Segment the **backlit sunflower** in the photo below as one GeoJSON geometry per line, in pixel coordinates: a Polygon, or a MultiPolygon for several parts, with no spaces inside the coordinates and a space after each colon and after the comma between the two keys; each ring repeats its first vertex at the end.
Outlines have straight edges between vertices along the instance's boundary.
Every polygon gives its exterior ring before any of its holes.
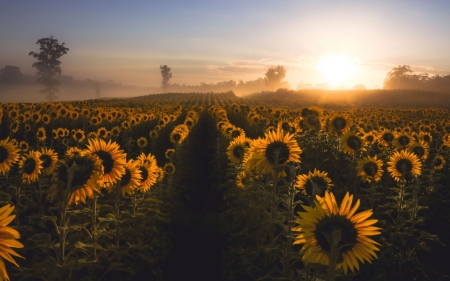
{"type": "Polygon", "coordinates": [[[97,134],[98,138],[106,139],[107,132],[108,132],[106,128],[105,127],[101,127],[97,129],[97,134]]]}
{"type": "Polygon", "coordinates": [[[290,162],[300,162],[300,155],[302,152],[295,139],[293,134],[285,133],[281,130],[277,130],[265,134],[265,138],[253,141],[249,153],[250,157],[246,163],[248,170],[254,170],[260,174],[272,174],[274,177],[277,169],[278,175],[283,176],[285,174],[282,168],[284,165],[290,162]]]}
{"type": "Polygon", "coordinates": [[[142,137],[138,138],[136,142],[138,147],[143,148],[145,148],[147,146],[148,142],[146,138],[145,137],[142,137]]]}
{"type": "Polygon", "coordinates": [[[23,154],[19,164],[19,168],[21,169],[22,175],[22,179],[24,183],[31,183],[36,181],[41,173],[42,167],[42,162],[40,159],[40,152],[36,151],[31,151],[27,154],[23,154]]]}
{"type": "MultiPolygon", "coordinates": [[[[78,154],[70,157],[66,157],[65,162],[70,169],[75,162],[76,167],[71,188],[72,191],[67,199],[67,207],[73,203],[77,204],[80,202],[86,203],[86,198],[92,198],[95,192],[99,192],[100,188],[100,183],[99,179],[103,176],[103,167],[102,162],[97,155],[84,155],[78,154]]],[[[61,164],[54,170],[53,177],[53,183],[49,189],[49,195],[51,198],[61,200],[65,190],[68,179],[68,172],[66,166],[61,164]]]]}
{"type": "Polygon", "coordinates": [[[246,175],[245,171],[241,171],[237,176],[236,179],[236,183],[237,187],[244,189],[246,186],[245,187],[247,180],[247,173],[246,175]]]}
{"type": "Polygon", "coordinates": [[[324,196],[325,191],[330,189],[333,185],[331,179],[327,177],[327,172],[322,172],[316,169],[315,168],[313,173],[309,172],[308,174],[302,174],[297,176],[297,180],[295,184],[296,188],[300,189],[301,193],[304,195],[315,197],[315,195],[324,196]]]}
{"type": "Polygon", "coordinates": [[[0,141],[0,175],[4,175],[10,171],[12,165],[18,162],[20,150],[13,142],[9,141],[9,137],[5,139],[0,141]]]}
{"type": "Polygon", "coordinates": [[[278,122],[277,127],[278,130],[283,130],[285,132],[293,133],[295,129],[295,125],[288,120],[282,120],[278,122]]]}
{"type": "Polygon", "coordinates": [[[316,197],[318,201],[314,201],[315,208],[308,206],[303,206],[306,212],[298,212],[299,217],[295,221],[299,226],[292,230],[300,232],[293,244],[304,244],[300,252],[302,255],[302,260],[307,263],[319,263],[328,266],[330,265],[330,259],[337,260],[336,268],[343,268],[345,275],[349,269],[353,272],[359,269],[359,262],[363,263],[366,261],[370,263],[378,255],[373,251],[378,251],[377,245],[381,245],[367,236],[381,235],[380,228],[373,226],[378,220],[374,219],[368,219],[373,213],[371,209],[355,214],[360,204],[359,198],[354,206],[352,206],[353,196],[347,192],[339,208],[333,193],[326,192],[324,197],[316,197]],[[332,257],[331,250],[333,243],[337,244],[337,257],[332,257]]]}
{"type": "Polygon", "coordinates": [[[166,163],[163,168],[165,174],[172,175],[175,173],[176,169],[174,164],[172,163],[166,163]]]}
{"type": "Polygon", "coordinates": [[[401,150],[403,151],[397,152],[397,151],[390,157],[387,170],[388,170],[395,181],[399,181],[403,179],[409,182],[417,175],[421,175],[421,168],[422,164],[417,156],[413,153],[406,150],[401,150]]]}
{"type": "Polygon", "coordinates": [[[119,126],[116,126],[111,129],[111,133],[113,137],[118,137],[120,135],[121,129],[119,126]]]}
{"type": "MultiPolygon", "coordinates": [[[[120,180],[119,185],[119,186],[122,196],[126,195],[124,194],[132,195],[135,190],[141,183],[142,176],[141,175],[142,171],[139,168],[139,162],[134,162],[133,160],[129,160],[126,165],[125,168],[125,173],[120,180]]],[[[116,185],[108,185],[108,191],[110,192],[114,189],[112,188],[116,185]]]]}
{"type": "Polygon", "coordinates": [[[383,169],[382,168],[383,163],[379,158],[378,160],[376,154],[373,158],[369,156],[362,159],[358,160],[357,171],[358,176],[360,176],[362,181],[370,183],[371,181],[377,182],[380,180],[383,173],[383,169]]]}
{"type": "Polygon", "coordinates": [[[428,158],[429,152],[429,148],[428,143],[427,143],[423,141],[419,141],[411,144],[408,149],[409,151],[414,153],[418,158],[422,160],[426,160],[428,158]]]}
{"type": "Polygon", "coordinates": [[[374,130],[372,130],[365,134],[364,133],[363,140],[369,145],[371,145],[375,143],[378,139],[378,135],[376,131],[374,130]]]}
{"type": "Polygon", "coordinates": [[[343,149],[345,153],[352,155],[357,156],[361,153],[360,152],[365,150],[365,143],[363,139],[356,135],[353,131],[349,130],[343,135],[342,140],[342,149],[343,149]]]}
{"type": "Polygon", "coordinates": [[[72,136],[75,141],[79,143],[83,142],[85,139],[85,133],[82,129],[78,129],[73,132],[72,136]]]}
{"type": "Polygon", "coordinates": [[[350,126],[350,122],[349,118],[345,115],[341,114],[336,114],[331,117],[330,118],[328,122],[328,127],[327,127],[329,132],[336,135],[341,135],[349,130],[350,126]]]}
{"type": "Polygon", "coordinates": [[[243,137],[237,137],[231,141],[227,149],[227,155],[229,160],[233,163],[239,164],[242,163],[244,156],[247,152],[248,151],[247,140],[243,137]]]}
{"type": "Polygon", "coordinates": [[[46,132],[44,128],[43,127],[39,127],[36,133],[36,137],[38,141],[45,141],[46,139],[46,132]]]}
{"type": "Polygon", "coordinates": [[[0,208],[0,280],[10,280],[6,270],[5,264],[3,259],[5,259],[12,263],[18,267],[19,266],[12,256],[23,258],[22,256],[15,252],[12,248],[24,248],[23,244],[16,240],[20,238],[20,233],[16,229],[6,226],[12,221],[13,221],[16,215],[11,215],[15,207],[8,204],[0,208]]]}
{"type": "Polygon", "coordinates": [[[41,152],[40,159],[42,162],[42,168],[43,166],[41,173],[47,175],[51,175],[57,164],[58,160],[58,156],[56,152],[54,150],[45,148],[46,147],[42,147],[41,152]]]}
{"type": "Polygon", "coordinates": [[[101,139],[89,139],[88,142],[87,149],[83,150],[83,155],[96,155],[102,160],[103,170],[104,173],[100,179],[100,181],[107,183],[114,184],[119,181],[125,172],[126,159],[126,155],[116,142],[111,142],[111,140],[107,142],[101,139]]]}

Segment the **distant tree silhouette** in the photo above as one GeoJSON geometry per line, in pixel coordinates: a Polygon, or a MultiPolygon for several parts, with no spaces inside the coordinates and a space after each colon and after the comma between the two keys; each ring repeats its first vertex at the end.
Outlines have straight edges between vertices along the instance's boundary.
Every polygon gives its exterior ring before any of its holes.
{"type": "Polygon", "coordinates": [[[18,83],[22,82],[24,78],[22,72],[21,74],[20,69],[19,67],[7,65],[2,69],[0,69],[0,82],[2,83],[6,83],[10,84],[14,83],[18,83]]]}
{"type": "Polygon", "coordinates": [[[38,60],[38,62],[33,63],[32,67],[36,68],[38,72],[37,83],[41,84],[46,87],[39,92],[46,94],[46,99],[53,101],[57,98],[56,94],[58,91],[58,87],[61,83],[55,78],[61,74],[60,61],[60,57],[68,53],[66,52],[70,50],[68,48],[64,47],[65,43],[59,44],[57,40],[51,36],[48,38],[43,38],[38,40],[36,44],[40,44],[40,52],[38,53],[32,51],[28,54],[32,56],[38,60]]]}
{"type": "Polygon", "coordinates": [[[282,86],[282,81],[285,77],[286,73],[286,70],[284,66],[279,65],[276,67],[270,67],[266,73],[265,76],[266,83],[269,90],[274,90],[277,86],[277,88],[282,86]]]}
{"type": "Polygon", "coordinates": [[[162,78],[161,86],[165,92],[169,85],[169,81],[172,76],[171,69],[166,65],[162,66],[161,64],[160,67],[162,78]]]}
{"type": "Polygon", "coordinates": [[[450,91],[450,75],[445,76],[435,75],[431,76],[427,73],[418,74],[414,74],[410,66],[406,65],[399,65],[398,67],[394,67],[387,75],[384,81],[383,89],[417,89],[437,91],[450,91]]]}

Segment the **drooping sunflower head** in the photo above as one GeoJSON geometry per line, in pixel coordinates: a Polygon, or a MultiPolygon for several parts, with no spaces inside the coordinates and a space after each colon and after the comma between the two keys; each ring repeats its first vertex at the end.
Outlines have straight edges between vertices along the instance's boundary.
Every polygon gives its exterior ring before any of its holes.
{"type": "Polygon", "coordinates": [[[400,152],[396,151],[390,158],[388,164],[388,170],[395,181],[399,181],[404,180],[408,182],[413,181],[414,177],[421,174],[421,168],[422,164],[417,156],[413,153],[406,150],[401,150],[400,152]]]}
{"type": "Polygon", "coordinates": [[[356,156],[360,154],[361,152],[365,150],[365,143],[364,139],[355,134],[353,131],[349,130],[343,135],[342,140],[342,147],[345,153],[356,156]]]}
{"type": "Polygon", "coordinates": [[[13,142],[9,141],[9,137],[3,140],[0,140],[0,175],[4,175],[10,171],[12,165],[18,162],[20,149],[13,142]]]}
{"type": "Polygon", "coordinates": [[[329,190],[333,185],[331,179],[327,177],[327,172],[322,172],[314,168],[314,171],[307,174],[301,174],[297,176],[297,180],[295,184],[295,187],[301,190],[302,194],[310,197],[315,198],[315,195],[324,196],[326,190],[329,190]]]}
{"type": "Polygon", "coordinates": [[[111,142],[111,140],[107,142],[102,139],[89,139],[88,142],[87,148],[83,151],[82,155],[97,155],[102,162],[104,175],[99,180],[108,183],[115,184],[122,176],[125,172],[126,158],[126,154],[121,150],[119,145],[115,142],[111,142]]]}
{"type": "Polygon", "coordinates": [[[353,195],[351,196],[347,193],[339,207],[333,194],[327,191],[324,197],[316,196],[315,208],[308,206],[303,206],[305,212],[299,212],[299,217],[295,221],[299,226],[292,230],[300,232],[293,244],[303,244],[301,251],[303,261],[309,263],[319,263],[328,266],[330,265],[330,258],[336,259],[338,263],[336,268],[343,268],[346,275],[349,268],[352,272],[359,269],[359,262],[363,263],[366,261],[370,263],[374,258],[378,258],[374,251],[380,250],[375,245],[381,245],[367,236],[381,235],[380,228],[373,226],[377,221],[376,219],[367,220],[373,214],[372,210],[368,210],[355,214],[360,204],[360,199],[353,207],[353,195]],[[334,244],[337,257],[332,256],[332,248],[334,244]]]}
{"type": "Polygon", "coordinates": [[[40,152],[38,151],[31,151],[27,154],[22,155],[22,159],[20,160],[19,167],[21,169],[23,182],[30,183],[37,181],[38,178],[41,173],[42,167],[42,162],[40,159],[40,152]]]}
{"type": "Polygon", "coordinates": [[[293,133],[294,131],[295,126],[289,120],[283,119],[285,120],[280,120],[277,125],[277,129],[279,130],[283,130],[285,132],[293,133]]]}
{"type": "Polygon", "coordinates": [[[357,171],[358,176],[360,176],[362,181],[371,183],[372,181],[377,182],[380,180],[383,173],[383,169],[382,168],[383,163],[379,158],[378,160],[376,154],[373,158],[369,156],[362,159],[358,160],[357,171]]]}
{"type": "Polygon", "coordinates": [[[56,152],[54,150],[43,147],[42,147],[41,151],[40,160],[42,161],[42,165],[43,169],[42,170],[42,174],[49,175],[51,175],[57,164],[58,160],[58,156],[56,152]]]}

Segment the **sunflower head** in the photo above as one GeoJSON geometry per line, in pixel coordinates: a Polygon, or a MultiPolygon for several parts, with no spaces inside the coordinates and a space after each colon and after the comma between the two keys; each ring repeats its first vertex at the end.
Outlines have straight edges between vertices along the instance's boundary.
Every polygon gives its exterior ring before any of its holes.
{"type": "Polygon", "coordinates": [[[388,164],[388,170],[395,181],[405,180],[408,182],[413,181],[414,177],[421,174],[421,168],[422,164],[417,156],[413,153],[406,150],[403,150],[399,152],[395,152],[390,158],[388,164]]]}
{"type": "Polygon", "coordinates": [[[11,141],[9,141],[9,137],[5,139],[0,141],[0,175],[3,175],[9,172],[12,165],[18,162],[20,149],[11,141]]]}
{"type": "Polygon", "coordinates": [[[383,163],[380,159],[377,159],[377,156],[371,157],[369,156],[362,159],[358,160],[357,170],[358,176],[360,176],[362,181],[369,182],[369,183],[373,181],[377,182],[380,180],[383,173],[382,167],[383,163]]]}
{"type": "Polygon", "coordinates": [[[352,155],[356,155],[356,156],[360,154],[360,152],[365,150],[365,143],[364,139],[356,135],[353,131],[349,130],[343,135],[342,140],[342,147],[345,152],[346,153],[352,155]]]}
{"type": "Polygon", "coordinates": [[[175,166],[173,163],[166,163],[163,168],[164,169],[164,173],[169,175],[173,175],[175,172],[176,171],[175,166]]]}
{"type": "Polygon", "coordinates": [[[316,195],[323,196],[326,190],[329,190],[333,185],[331,179],[327,177],[327,172],[322,172],[314,168],[314,171],[307,174],[302,174],[297,176],[297,180],[295,184],[295,187],[301,190],[302,194],[310,197],[315,198],[316,195]]]}
{"type": "Polygon", "coordinates": [[[303,206],[305,212],[299,212],[299,218],[295,221],[299,226],[292,230],[300,232],[293,244],[303,244],[301,251],[303,261],[309,263],[319,263],[330,267],[330,260],[336,262],[336,268],[343,268],[346,275],[349,268],[352,272],[359,269],[359,262],[363,263],[366,261],[371,263],[372,259],[377,257],[376,252],[378,243],[367,237],[381,234],[380,228],[373,226],[377,221],[377,219],[367,220],[372,214],[372,210],[368,210],[355,214],[360,204],[360,199],[353,207],[353,195],[351,196],[347,193],[339,207],[333,194],[327,191],[324,197],[316,196],[316,201],[314,201],[315,208],[308,206],[303,206]]]}
{"type": "Polygon", "coordinates": [[[40,155],[41,155],[39,151],[31,151],[27,154],[24,154],[19,164],[19,168],[21,169],[23,182],[30,183],[37,181],[38,178],[41,173],[42,167],[42,160],[40,159],[40,155]]]}
{"type": "Polygon", "coordinates": [[[43,169],[42,168],[42,173],[46,175],[51,175],[57,164],[58,159],[58,155],[57,154],[54,150],[43,147],[41,150],[40,160],[42,161],[42,165],[43,169]]]}

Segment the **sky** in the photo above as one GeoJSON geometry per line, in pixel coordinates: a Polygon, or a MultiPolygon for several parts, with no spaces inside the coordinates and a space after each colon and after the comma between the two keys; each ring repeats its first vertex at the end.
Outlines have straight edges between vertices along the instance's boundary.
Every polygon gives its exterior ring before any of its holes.
{"type": "Polygon", "coordinates": [[[39,51],[37,40],[51,35],[70,49],[61,59],[62,74],[72,76],[76,79],[112,80],[127,85],[136,85],[144,87],[159,87],[161,82],[160,65],[169,65],[173,75],[170,83],[194,85],[203,83],[215,83],[227,80],[246,81],[262,77],[270,66],[284,65],[287,71],[286,78],[293,90],[300,84],[316,87],[326,84],[336,87],[350,88],[356,84],[362,84],[369,88],[382,88],[384,77],[394,66],[409,65],[416,72],[445,75],[450,74],[450,15],[450,1],[432,0],[427,1],[357,0],[352,1],[336,0],[215,0],[178,1],[166,0],[153,1],[75,0],[71,1],[27,0],[0,0],[0,69],[8,65],[19,66],[22,73],[33,74],[37,71],[30,66],[37,60],[27,54],[31,51],[39,51]],[[338,81],[330,80],[330,68],[327,73],[320,67],[326,59],[344,56],[347,66],[337,65],[332,69],[337,75],[351,69],[347,75],[338,81]]]}

